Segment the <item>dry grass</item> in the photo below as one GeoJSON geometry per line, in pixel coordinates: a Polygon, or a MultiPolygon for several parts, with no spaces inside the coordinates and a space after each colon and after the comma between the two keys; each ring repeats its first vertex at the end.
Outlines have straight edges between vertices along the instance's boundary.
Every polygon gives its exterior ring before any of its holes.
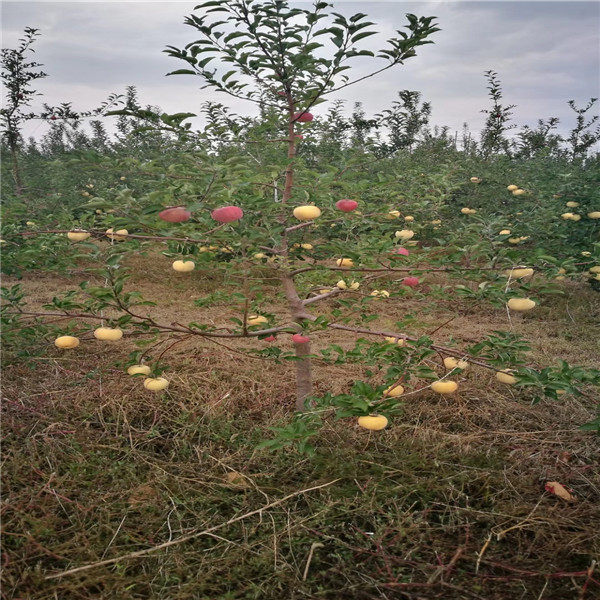
{"type": "MultiPolygon", "coordinates": [[[[76,354],[52,351],[35,362],[35,370],[14,363],[4,369],[3,597],[10,599],[159,598],[180,599],[434,599],[591,599],[599,593],[598,575],[587,571],[599,555],[600,497],[597,436],[576,429],[593,415],[593,399],[566,398],[559,403],[527,404],[511,387],[500,387],[484,369],[465,372],[458,397],[448,400],[425,391],[408,399],[402,419],[380,435],[369,435],[347,420],[326,422],[315,458],[308,460],[288,451],[272,454],[254,449],[269,427],[288,421],[293,403],[292,368],[237,353],[253,341],[227,342],[229,350],[205,340],[180,343],[168,354],[170,389],[163,395],[150,395],[113,363],[124,360],[131,349],[127,342],[110,348],[84,343],[76,354]],[[255,509],[296,490],[339,478],[337,483],[190,542],[151,555],[55,580],[44,580],[44,575],[155,545],[255,509]],[[569,504],[543,491],[547,480],[556,480],[573,489],[578,502],[569,504]],[[231,482],[226,477],[233,470],[248,478],[231,482]]],[[[592,366],[598,354],[598,296],[574,286],[513,326],[532,342],[532,362],[545,365],[559,359],[592,366]]],[[[207,272],[161,278],[152,258],[135,258],[135,287],[160,304],[151,313],[165,322],[193,320],[223,324],[235,306],[195,308],[192,301],[221,283],[207,272]]],[[[458,312],[456,319],[434,336],[441,341],[473,342],[492,329],[508,329],[505,313],[446,303],[424,308],[416,302],[402,301],[402,312],[418,315],[417,331],[430,331],[458,312]]],[[[73,288],[73,279],[35,273],[22,282],[34,303],[43,304],[59,290],[73,288]]],[[[327,366],[316,368],[318,391],[345,391],[358,376],[355,366],[327,366]]],[[[318,344],[353,344],[352,335],[339,332],[315,335],[318,344]]],[[[381,301],[380,325],[389,326],[398,319],[397,303],[381,301]]],[[[275,297],[270,311],[285,315],[275,297]]]]}

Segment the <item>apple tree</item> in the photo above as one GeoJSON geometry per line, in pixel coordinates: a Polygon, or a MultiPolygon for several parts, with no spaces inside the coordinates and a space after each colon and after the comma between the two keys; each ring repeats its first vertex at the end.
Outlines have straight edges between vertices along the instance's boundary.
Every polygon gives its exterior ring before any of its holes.
{"type": "MultiPolygon", "coordinates": [[[[443,298],[447,291],[435,280],[424,286],[423,276],[441,276],[460,283],[455,295],[477,302],[486,300],[517,317],[537,306],[539,294],[553,290],[533,277],[540,268],[555,276],[560,273],[552,260],[539,256],[535,268],[523,265],[497,220],[484,223],[473,208],[463,206],[461,239],[442,236],[440,216],[457,187],[446,178],[414,182],[420,199],[404,198],[395,176],[387,177],[373,168],[373,156],[316,168],[302,159],[302,144],[311,134],[312,108],[327,100],[328,95],[403,64],[438,31],[433,18],[407,15],[407,25],[380,50],[366,49],[363,41],[377,33],[362,12],[348,17],[331,11],[329,2],[316,2],[311,9],[293,8],[286,1],[210,0],[185,20],[197,37],[183,48],[168,47],[167,53],[187,64],[170,74],[195,77],[207,88],[258,104],[264,123],[251,130],[232,118],[220,104],[207,105],[210,126],[199,132],[192,130],[190,113],[167,114],[132,105],[110,114],[137,120],[139,131],[158,131],[174,139],[176,160],[102,157],[85,168],[110,168],[124,173],[108,197],[93,196],[75,213],[69,229],[36,233],[64,233],[97,263],[104,286],[83,282],[77,289],[52,299],[45,313],[29,312],[18,289],[6,291],[4,317],[13,328],[16,320],[73,317],[71,326],[44,330],[56,333],[55,346],[67,350],[80,346],[80,332],[91,333],[82,322],[94,323],[93,338],[111,344],[134,332],[138,349],[130,355],[128,374],[144,378],[144,388],[156,392],[169,388],[167,352],[175,343],[195,337],[222,346],[235,339],[256,340],[256,348],[243,351],[266,360],[294,363],[296,378],[296,417],[265,445],[295,444],[304,451],[326,415],[359,417],[359,425],[374,431],[387,426],[387,416],[399,412],[402,398],[428,388],[445,396],[458,391],[457,376],[473,367],[493,370],[499,383],[520,385],[531,399],[581,393],[580,386],[600,382],[600,372],[563,365],[538,371],[526,364],[527,343],[514,332],[491,332],[482,340],[465,349],[435,343],[434,332],[419,336],[407,334],[415,317],[399,317],[393,328],[374,327],[380,303],[396,303],[411,294],[426,306],[443,298]],[[221,271],[230,285],[196,301],[200,307],[224,301],[235,314],[227,325],[161,323],[149,313],[140,292],[128,290],[123,258],[160,242],[174,269],[182,278],[198,269],[221,271]],[[321,364],[353,364],[361,375],[345,394],[315,393],[312,368],[321,364]],[[125,174],[133,169],[152,181],[152,190],[139,195],[127,187],[125,174]],[[341,332],[360,336],[349,349],[335,343],[314,345],[315,340],[341,332]],[[373,66],[366,75],[351,78],[351,64],[355,58],[373,66]],[[287,308],[287,318],[272,309],[274,282],[287,308]],[[155,351],[164,335],[169,339],[155,351]]],[[[477,188],[481,178],[473,177],[465,185],[477,188]]]]}

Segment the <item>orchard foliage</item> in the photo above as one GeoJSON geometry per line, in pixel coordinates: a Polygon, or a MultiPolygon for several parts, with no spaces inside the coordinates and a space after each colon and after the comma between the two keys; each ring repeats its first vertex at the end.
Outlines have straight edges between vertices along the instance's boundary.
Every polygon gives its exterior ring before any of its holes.
{"type": "Polygon", "coordinates": [[[505,106],[496,73],[488,72],[492,102],[481,144],[467,142],[460,149],[447,132],[428,129],[430,107],[416,91],[400,91],[400,101],[372,120],[358,106],[349,120],[338,103],[326,118],[307,119],[309,110],[327,100],[327,95],[406,62],[437,30],[433,17],[407,16],[407,26],[375,53],[359,43],[377,32],[362,12],[347,18],[318,1],[311,9],[291,8],[287,2],[213,1],[202,4],[186,20],[198,38],[181,49],[169,46],[168,54],[188,64],[170,74],[194,76],[212,89],[260,104],[260,118],[243,120],[221,104],[205,104],[206,128],[194,131],[188,113],[166,114],[156,107],[141,106],[131,88],[122,108],[109,114],[118,117],[119,137],[112,143],[96,125],[94,149],[72,134],[68,148],[20,151],[27,161],[46,168],[32,170],[26,195],[6,203],[2,237],[5,272],[17,275],[29,269],[84,266],[90,276],[43,307],[45,312],[30,310],[18,284],[3,291],[3,334],[7,360],[22,361],[50,349],[54,338],[65,335],[81,338],[81,345],[101,343],[100,326],[123,332],[134,348],[123,368],[133,367],[148,390],[165,390],[170,373],[168,349],[183,338],[224,343],[241,338],[257,342],[247,354],[295,367],[297,375],[297,413],[264,447],[292,445],[304,452],[313,452],[312,440],[327,415],[341,418],[385,415],[391,425],[401,416],[403,398],[419,392],[453,393],[466,369],[485,369],[511,376],[523,401],[559,400],[562,394],[585,395],[588,387],[600,383],[600,371],[571,365],[529,365],[528,344],[518,333],[519,316],[508,306],[542,307],[546,298],[561,294],[565,278],[598,286],[600,204],[597,155],[585,159],[591,126],[579,112],[570,153],[555,136],[552,155],[543,148],[556,122],[540,123],[538,130],[522,132],[517,153],[507,134],[513,105],[505,106]],[[225,302],[236,314],[224,323],[164,323],[152,316],[151,303],[128,285],[127,258],[134,253],[155,251],[161,249],[164,269],[176,269],[183,278],[217,269],[223,276],[222,288],[194,301],[199,308],[225,302]],[[401,315],[389,330],[376,325],[381,302],[401,304],[404,298],[418,299],[425,313],[433,303],[469,302],[508,312],[512,331],[492,331],[472,345],[439,344],[435,333],[415,334],[420,315],[401,315]],[[341,394],[316,394],[312,387],[312,369],[321,364],[350,364],[365,377],[341,394]],[[320,336],[344,331],[357,335],[353,347],[318,343],[320,336]],[[352,80],[350,72],[353,57],[372,59],[370,75],[352,80]],[[84,231],[91,236],[74,244],[66,234],[84,231]],[[285,319],[272,307],[284,303],[289,313],[285,319]]]}

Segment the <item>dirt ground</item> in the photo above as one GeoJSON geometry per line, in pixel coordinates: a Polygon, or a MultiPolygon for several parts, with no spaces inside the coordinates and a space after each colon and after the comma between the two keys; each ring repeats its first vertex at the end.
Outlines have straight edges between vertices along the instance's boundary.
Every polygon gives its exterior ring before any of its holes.
{"type": "MultiPolygon", "coordinates": [[[[319,437],[316,457],[308,459],[288,450],[270,453],[255,446],[270,435],[268,428],[288,423],[294,402],[294,368],[240,353],[258,340],[216,342],[195,338],[177,344],[165,355],[171,384],[166,394],[150,395],[120,367],[133,347],[129,340],[107,348],[84,338],[76,353],[62,354],[52,349],[29,365],[7,364],[3,374],[4,483],[3,506],[4,548],[4,599],[163,598],[175,599],[378,598],[592,599],[600,594],[597,572],[600,488],[598,437],[577,427],[595,417],[595,393],[532,404],[515,388],[499,385],[488,370],[473,368],[460,375],[460,393],[450,399],[426,391],[407,398],[402,417],[378,436],[358,429],[352,419],[328,420],[319,437]],[[220,524],[219,530],[163,550],[54,579],[43,579],[49,575],[149,547],[220,524]],[[577,501],[568,503],[543,491],[546,481],[558,481],[572,490],[577,501]],[[290,494],[321,484],[331,484],[313,492],[302,493],[270,509],[259,509],[290,494]],[[256,510],[256,514],[224,526],[229,519],[256,510]]],[[[513,329],[531,342],[531,364],[552,365],[559,359],[590,367],[598,367],[599,294],[572,282],[536,310],[509,323],[505,311],[446,300],[425,307],[422,300],[380,301],[379,319],[368,327],[386,329],[408,313],[416,316],[412,334],[428,333],[454,318],[432,336],[439,343],[472,344],[491,331],[513,329]]],[[[240,310],[228,300],[206,309],[193,302],[223,284],[210,269],[181,275],[170,271],[166,256],[133,258],[131,286],[159,305],[145,309],[162,324],[194,321],[222,326],[240,310]]],[[[80,276],[32,273],[20,280],[33,310],[77,284],[80,276]]],[[[326,365],[316,362],[315,385],[318,393],[346,391],[363,373],[354,365],[326,365]]],[[[329,331],[312,334],[316,349],[333,342],[351,348],[355,334],[329,331]]],[[[274,292],[267,309],[285,323],[286,311],[274,292]]],[[[4,286],[17,282],[5,277],[4,286]]]]}

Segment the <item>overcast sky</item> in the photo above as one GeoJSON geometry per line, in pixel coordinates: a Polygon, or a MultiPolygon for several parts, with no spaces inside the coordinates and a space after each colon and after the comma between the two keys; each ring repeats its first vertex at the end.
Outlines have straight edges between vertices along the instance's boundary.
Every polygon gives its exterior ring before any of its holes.
{"type": "MultiPolygon", "coordinates": [[[[401,89],[419,90],[433,105],[432,123],[459,129],[466,120],[474,131],[480,130],[484,118],[480,111],[487,103],[483,71],[495,69],[502,79],[506,103],[516,104],[516,122],[534,124],[539,117],[559,116],[565,130],[573,124],[573,116],[565,101],[572,99],[581,104],[592,96],[599,96],[600,3],[563,1],[545,2],[508,1],[504,2],[403,2],[394,0],[386,2],[347,1],[334,3],[336,10],[347,15],[362,11],[378,24],[379,35],[366,40],[370,48],[384,47],[386,38],[405,24],[405,12],[437,17],[442,31],[434,35],[435,45],[425,46],[406,64],[344,91],[349,109],[354,101],[362,101],[368,114],[374,114],[388,107],[401,89]]],[[[3,47],[14,47],[25,26],[38,27],[43,35],[37,44],[37,58],[50,76],[38,85],[47,103],[72,101],[75,109],[83,110],[97,106],[110,92],[122,92],[127,85],[136,85],[142,102],[158,105],[168,112],[197,112],[201,103],[210,99],[224,103],[240,114],[254,114],[254,105],[200,88],[199,80],[191,76],[164,77],[168,71],[186,66],[162,53],[166,45],[182,46],[196,39],[193,29],[183,24],[184,16],[191,13],[197,2],[32,2],[2,2],[3,47]]],[[[44,130],[45,124],[31,122],[24,133],[38,137],[44,130]]],[[[367,60],[355,60],[357,76],[368,72],[367,60]]],[[[325,111],[327,103],[315,108],[316,116],[325,111]]]]}

